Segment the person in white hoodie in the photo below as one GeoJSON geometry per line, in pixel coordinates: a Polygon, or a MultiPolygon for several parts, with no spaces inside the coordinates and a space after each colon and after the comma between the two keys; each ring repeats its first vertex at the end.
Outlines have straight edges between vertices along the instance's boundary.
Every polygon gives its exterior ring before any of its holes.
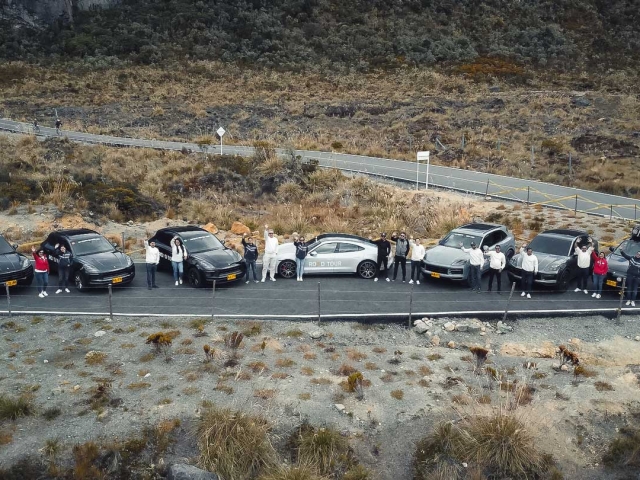
{"type": "Polygon", "coordinates": [[[183,263],[187,258],[187,252],[186,248],[179,237],[176,236],[172,239],[171,244],[172,253],[171,260],[175,284],[177,286],[183,283],[182,277],[184,272],[184,268],[183,263]]]}
{"type": "Polygon", "coordinates": [[[463,252],[468,253],[470,258],[470,267],[468,277],[471,288],[472,291],[476,291],[477,293],[481,293],[481,268],[485,261],[483,253],[477,246],[475,242],[471,242],[471,248],[469,249],[465,248],[461,242],[460,246],[463,252]]]}
{"type": "Polygon", "coordinates": [[[278,243],[278,239],[275,235],[273,229],[271,229],[265,224],[264,238],[265,244],[265,249],[263,257],[262,276],[261,282],[265,282],[268,271],[270,274],[270,280],[276,282],[275,278],[277,259],[278,243]]]}
{"type": "Polygon", "coordinates": [[[146,263],[147,279],[148,289],[150,290],[153,288],[159,288],[156,284],[155,278],[155,274],[160,260],[160,254],[158,249],[154,241],[149,242],[145,240],[146,254],[146,263]]]}
{"type": "Polygon", "coordinates": [[[497,293],[501,295],[501,273],[506,265],[506,258],[499,245],[495,245],[495,251],[489,251],[487,246],[484,247],[485,251],[484,255],[489,257],[490,262],[489,267],[489,274],[488,291],[491,292],[494,277],[497,277],[497,293]]]}
{"type": "Polygon", "coordinates": [[[588,287],[588,279],[590,275],[590,269],[591,265],[592,253],[594,250],[591,237],[588,237],[588,244],[584,245],[580,245],[580,239],[577,240],[574,252],[577,257],[577,265],[579,270],[578,277],[578,285],[574,292],[584,291],[585,294],[588,294],[587,285],[588,287]]]}
{"type": "Polygon", "coordinates": [[[409,284],[413,284],[415,279],[416,285],[420,285],[420,261],[424,258],[425,252],[425,247],[421,245],[421,241],[419,238],[414,241],[411,235],[409,242],[411,249],[410,259],[411,261],[411,274],[409,284]]]}
{"type": "Polygon", "coordinates": [[[534,282],[534,278],[538,271],[538,260],[531,248],[524,246],[520,250],[520,254],[522,257],[522,274],[521,283],[522,291],[521,296],[524,297],[531,298],[531,294],[534,282]]]}

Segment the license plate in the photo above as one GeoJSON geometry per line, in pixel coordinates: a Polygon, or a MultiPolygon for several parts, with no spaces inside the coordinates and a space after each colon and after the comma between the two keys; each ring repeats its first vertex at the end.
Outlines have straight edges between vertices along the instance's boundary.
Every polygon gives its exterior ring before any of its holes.
{"type": "Polygon", "coordinates": [[[236,274],[230,274],[226,276],[227,280],[235,280],[236,278],[236,274]]]}
{"type": "Polygon", "coordinates": [[[112,280],[112,282],[113,284],[117,283],[121,283],[123,279],[121,278],[123,277],[114,277],[112,280]]]}
{"type": "Polygon", "coordinates": [[[434,272],[432,272],[431,275],[431,277],[436,278],[440,278],[440,273],[434,272]]]}
{"type": "Polygon", "coordinates": [[[606,285],[615,287],[617,286],[617,282],[614,280],[606,280],[606,285]]]}
{"type": "Polygon", "coordinates": [[[16,286],[18,282],[16,281],[18,280],[10,280],[4,283],[6,284],[4,285],[9,286],[16,286]]]}

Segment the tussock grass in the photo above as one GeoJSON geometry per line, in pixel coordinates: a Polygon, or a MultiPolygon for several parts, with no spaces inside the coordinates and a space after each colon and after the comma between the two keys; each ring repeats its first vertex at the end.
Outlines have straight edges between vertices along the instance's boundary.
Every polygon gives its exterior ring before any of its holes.
{"type": "Polygon", "coordinates": [[[15,420],[20,417],[32,415],[34,414],[34,407],[29,397],[25,395],[15,398],[11,398],[5,395],[0,395],[0,420],[15,420]]]}
{"type": "Polygon", "coordinates": [[[317,474],[316,470],[311,466],[298,465],[294,466],[281,466],[266,474],[260,476],[257,480],[328,480],[328,478],[317,474]]]}
{"type": "Polygon", "coordinates": [[[623,427],[616,438],[611,442],[603,458],[604,464],[610,467],[636,467],[636,473],[639,466],[640,468],[640,428],[635,428],[623,427]]]}
{"type": "Polygon", "coordinates": [[[204,411],[197,428],[198,447],[200,452],[199,459],[199,465],[204,469],[215,472],[224,478],[235,479],[245,479],[252,478],[266,467],[273,465],[276,457],[274,449],[269,439],[270,425],[264,418],[225,408],[211,406],[204,411]]]}
{"type": "Polygon", "coordinates": [[[331,428],[316,428],[307,423],[303,423],[290,437],[289,442],[295,459],[299,464],[312,466],[322,475],[331,475],[354,464],[353,455],[347,440],[338,431],[331,428]]]}

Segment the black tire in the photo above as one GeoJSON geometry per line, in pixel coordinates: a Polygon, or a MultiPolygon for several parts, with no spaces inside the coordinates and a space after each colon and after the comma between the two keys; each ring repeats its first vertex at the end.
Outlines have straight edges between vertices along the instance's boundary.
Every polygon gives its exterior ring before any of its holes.
{"type": "Polygon", "coordinates": [[[187,276],[188,274],[188,280],[190,285],[194,288],[203,288],[205,285],[205,281],[203,276],[201,272],[195,267],[191,267],[188,271],[187,276]]]}
{"type": "Polygon", "coordinates": [[[76,288],[79,292],[83,292],[87,290],[88,286],[87,285],[87,281],[85,276],[81,271],[77,271],[74,275],[74,283],[76,288]]]}
{"type": "Polygon", "coordinates": [[[286,279],[290,279],[295,277],[297,273],[296,268],[296,263],[291,260],[284,260],[278,265],[277,269],[278,273],[281,277],[286,279]]]}
{"type": "Polygon", "coordinates": [[[512,259],[515,254],[514,250],[510,249],[507,253],[505,259],[506,257],[506,264],[509,264],[511,259],[512,259]]]}
{"type": "Polygon", "coordinates": [[[370,260],[365,260],[360,263],[357,268],[357,273],[361,278],[366,279],[371,279],[375,277],[377,273],[377,264],[370,260]]]}
{"type": "Polygon", "coordinates": [[[568,270],[563,270],[558,273],[556,287],[555,285],[555,290],[560,293],[566,292],[568,288],[570,280],[570,276],[568,270]]]}

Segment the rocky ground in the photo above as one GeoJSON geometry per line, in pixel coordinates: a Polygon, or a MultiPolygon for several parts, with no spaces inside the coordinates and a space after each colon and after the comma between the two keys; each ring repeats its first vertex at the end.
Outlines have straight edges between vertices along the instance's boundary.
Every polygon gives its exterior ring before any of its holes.
{"type": "Polygon", "coordinates": [[[439,421],[510,407],[529,425],[541,449],[554,455],[566,479],[614,479],[617,474],[602,467],[602,454],[619,428],[637,423],[640,415],[640,317],[630,315],[621,323],[595,316],[578,318],[521,319],[507,324],[484,323],[474,319],[425,319],[411,329],[393,324],[263,322],[166,320],[155,318],[124,318],[4,317],[0,329],[0,388],[7,397],[28,396],[35,407],[33,415],[0,423],[0,468],[7,468],[25,455],[43,459],[47,441],[57,441],[59,463],[70,462],[73,446],[92,440],[101,446],[130,438],[147,428],[178,419],[177,436],[155,464],[195,463],[198,453],[193,434],[204,401],[265,416],[273,426],[273,442],[281,449],[293,429],[305,420],[316,426],[331,426],[346,436],[360,461],[379,479],[411,478],[411,458],[417,441],[439,421]],[[156,331],[172,332],[172,346],[162,353],[144,342],[156,331]],[[556,348],[562,343],[578,355],[583,371],[576,373],[572,365],[562,366],[556,348]],[[361,394],[346,391],[347,374],[360,370],[366,380],[361,394]],[[224,337],[235,331],[245,333],[238,351],[225,346],[224,337]],[[490,351],[485,364],[480,367],[469,347],[484,347],[490,351]],[[205,344],[211,347],[209,359],[204,354],[205,344]]]}

